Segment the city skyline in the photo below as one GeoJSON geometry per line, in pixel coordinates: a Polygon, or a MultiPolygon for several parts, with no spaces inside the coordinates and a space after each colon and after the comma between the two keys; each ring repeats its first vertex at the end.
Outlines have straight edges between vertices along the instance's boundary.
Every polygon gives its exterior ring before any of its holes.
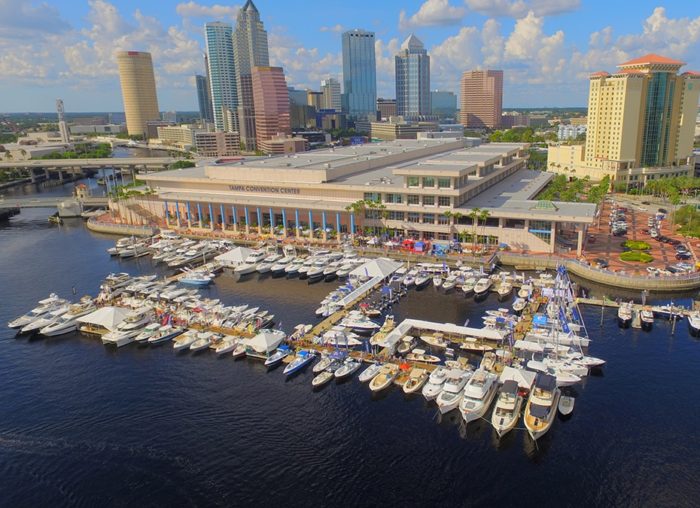
{"type": "MultiPolygon", "coordinates": [[[[351,7],[338,3],[309,17],[308,13],[285,9],[278,0],[257,0],[269,35],[270,64],[284,67],[289,86],[318,90],[320,81],[328,77],[342,79],[341,32],[358,27],[376,33],[377,96],[394,97],[394,57],[407,36],[414,32],[424,43],[431,57],[431,88],[459,93],[459,77],[467,69],[499,68],[504,70],[504,107],[584,107],[587,100],[587,75],[598,70],[613,70],[616,63],[648,53],[658,53],[687,62],[684,70],[700,70],[700,6],[676,2],[640,1],[621,15],[624,7],[583,0],[485,2],[481,0],[433,0],[379,4],[360,0],[351,7]]],[[[118,49],[152,52],[161,110],[198,110],[194,76],[205,72],[201,56],[204,51],[203,25],[210,20],[234,24],[242,1],[229,5],[176,1],[141,6],[133,0],[71,2],[56,0],[43,4],[29,0],[0,0],[0,44],[5,49],[0,59],[0,111],[52,111],[56,97],[63,97],[69,112],[94,111],[118,111],[122,110],[115,54],[118,49]]]]}

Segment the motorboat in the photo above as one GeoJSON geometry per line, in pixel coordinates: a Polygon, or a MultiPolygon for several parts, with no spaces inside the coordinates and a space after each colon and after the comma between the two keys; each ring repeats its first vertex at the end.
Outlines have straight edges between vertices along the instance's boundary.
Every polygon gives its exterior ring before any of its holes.
{"type": "Polygon", "coordinates": [[[143,343],[147,343],[149,338],[151,337],[159,331],[162,325],[158,322],[152,322],[147,325],[141,330],[139,334],[134,337],[134,342],[141,344],[143,343]]]}
{"type": "Polygon", "coordinates": [[[558,365],[553,366],[550,362],[546,362],[537,360],[528,360],[527,365],[528,369],[541,373],[547,374],[555,377],[557,385],[558,387],[569,386],[581,382],[582,378],[569,370],[565,370],[562,366],[558,365]]]}
{"type": "Polygon", "coordinates": [[[274,277],[280,277],[284,275],[287,267],[294,262],[295,262],[296,258],[292,257],[284,257],[281,259],[277,260],[277,262],[272,265],[270,269],[271,275],[274,277]]]}
{"type": "Polygon", "coordinates": [[[428,285],[432,279],[431,275],[428,272],[422,271],[415,276],[415,282],[414,284],[416,289],[422,289],[428,285]]]}
{"type": "Polygon", "coordinates": [[[349,357],[348,357],[338,369],[334,374],[336,379],[339,380],[346,378],[350,376],[360,368],[362,364],[359,360],[349,357]]]}
{"type": "Polygon", "coordinates": [[[281,363],[286,356],[292,354],[292,350],[286,345],[282,345],[277,348],[277,350],[265,360],[264,365],[269,368],[275,367],[281,363]]]}
{"type": "Polygon", "coordinates": [[[473,374],[464,387],[464,393],[459,405],[460,411],[465,422],[468,423],[484,416],[492,402],[498,388],[498,376],[482,369],[478,369],[473,374]]]}
{"type": "Polygon", "coordinates": [[[507,280],[503,280],[498,287],[497,292],[499,299],[504,299],[510,295],[513,289],[513,286],[511,282],[507,280]]]}
{"type": "Polygon", "coordinates": [[[327,383],[335,377],[334,375],[336,371],[340,368],[340,363],[334,360],[328,368],[317,375],[312,379],[312,388],[319,388],[327,383]]]}
{"type": "Polygon", "coordinates": [[[214,277],[210,274],[201,272],[193,271],[187,271],[184,275],[180,277],[178,281],[182,284],[198,286],[208,286],[212,281],[214,277]]]}
{"type": "Polygon", "coordinates": [[[70,310],[70,304],[66,303],[66,304],[58,306],[54,308],[42,316],[32,321],[20,329],[20,333],[27,334],[42,329],[55,323],[70,310]]]}
{"type": "Polygon", "coordinates": [[[51,311],[65,304],[66,300],[59,298],[56,294],[52,293],[48,298],[38,301],[39,305],[30,311],[28,313],[13,320],[8,323],[8,327],[13,328],[21,328],[38,319],[43,317],[51,311]]]}
{"type": "Polygon", "coordinates": [[[321,372],[328,368],[333,361],[335,361],[331,357],[327,355],[323,355],[318,363],[315,364],[312,370],[313,373],[316,374],[321,372]]]}
{"type": "Polygon", "coordinates": [[[522,298],[527,300],[530,296],[533,290],[533,285],[530,283],[526,283],[521,285],[520,289],[518,290],[517,297],[522,298]]]}
{"type": "Polygon", "coordinates": [[[547,374],[538,373],[535,380],[533,389],[530,393],[525,409],[524,423],[527,430],[531,437],[536,440],[542,436],[550,429],[557,411],[559,399],[561,395],[561,391],[557,386],[557,381],[555,377],[547,374]]]}
{"type": "Polygon", "coordinates": [[[351,311],[339,324],[344,327],[359,335],[370,335],[380,329],[381,326],[362,314],[360,311],[351,311]]]}
{"type": "Polygon", "coordinates": [[[173,340],[172,345],[174,351],[180,351],[189,350],[191,345],[197,340],[197,336],[198,332],[196,329],[189,329],[183,333],[173,340]]]}
{"type": "Polygon", "coordinates": [[[432,335],[420,335],[421,340],[434,347],[444,349],[448,347],[449,343],[444,339],[444,334],[437,332],[432,335]]]}
{"type": "Polygon", "coordinates": [[[456,408],[459,404],[463,396],[464,387],[472,375],[472,371],[467,371],[459,369],[449,369],[446,376],[443,388],[436,399],[436,402],[441,413],[444,414],[456,408]]]}
{"type": "Polygon", "coordinates": [[[238,344],[239,338],[235,336],[224,336],[214,349],[215,354],[220,356],[232,352],[238,344]]]}
{"type": "Polygon", "coordinates": [[[442,390],[445,382],[448,369],[442,365],[433,370],[422,390],[423,395],[428,401],[433,400],[437,397],[442,390]]]}
{"type": "Polygon", "coordinates": [[[387,315],[380,329],[370,339],[370,344],[383,347],[385,345],[384,341],[387,336],[395,327],[395,320],[393,315],[387,315]]]}
{"type": "Polygon", "coordinates": [[[404,336],[399,342],[397,348],[397,354],[405,354],[409,352],[414,348],[416,343],[416,339],[411,336],[404,336]]]}
{"type": "Polygon", "coordinates": [[[477,281],[477,279],[473,277],[471,277],[466,279],[463,283],[461,288],[466,297],[470,295],[473,294],[477,281]]]}
{"type": "Polygon", "coordinates": [[[527,300],[525,298],[517,297],[513,303],[512,307],[514,312],[519,314],[519,313],[523,311],[527,304],[527,300]]]}
{"type": "Polygon", "coordinates": [[[409,270],[404,277],[403,281],[403,285],[407,288],[409,288],[415,285],[417,274],[418,276],[418,271],[414,270],[409,270]]]}
{"type": "Polygon", "coordinates": [[[216,339],[219,335],[214,332],[208,331],[200,332],[196,335],[196,340],[191,343],[189,348],[191,352],[196,352],[201,351],[211,346],[212,341],[216,339]]]}
{"type": "Polygon", "coordinates": [[[232,352],[232,355],[234,359],[242,358],[242,357],[246,356],[247,352],[247,348],[246,345],[241,342],[239,342],[232,352]]]}
{"type": "Polygon", "coordinates": [[[442,286],[443,280],[442,276],[440,275],[434,275],[432,279],[433,284],[436,289],[438,289],[442,286]]]}
{"type": "Polygon", "coordinates": [[[357,377],[360,382],[368,382],[372,380],[379,372],[383,365],[383,364],[378,362],[370,365],[357,377]]]}
{"type": "Polygon", "coordinates": [[[449,292],[453,290],[456,286],[459,279],[459,273],[452,273],[445,278],[442,283],[442,288],[445,292],[449,292]]]}
{"type": "Polygon", "coordinates": [[[480,278],[477,282],[474,287],[474,293],[475,297],[479,297],[484,295],[488,293],[492,285],[491,279],[487,278],[480,278]]]}
{"type": "Polygon", "coordinates": [[[148,344],[153,345],[157,345],[168,341],[173,339],[181,334],[185,331],[184,328],[173,326],[169,324],[167,325],[161,326],[159,330],[154,334],[148,338],[148,344]]]}
{"type": "Polygon", "coordinates": [[[695,311],[688,314],[688,324],[691,335],[696,336],[700,335],[700,312],[695,311]]]}
{"type": "Polygon", "coordinates": [[[619,305],[617,316],[618,318],[618,323],[620,327],[625,328],[629,327],[632,320],[633,314],[633,308],[631,302],[627,303],[624,302],[619,305]]]}
{"type": "Polygon", "coordinates": [[[243,275],[252,273],[256,271],[258,263],[262,262],[268,254],[264,251],[259,250],[252,252],[245,258],[243,262],[234,269],[234,274],[243,275]]]}
{"type": "Polygon", "coordinates": [[[303,266],[302,260],[296,259],[284,268],[284,272],[287,277],[292,277],[298,274],[299,269],[303,266]]]}
{"type": "Polygon", "coordinates": [[[494,347],[483,342],[473,337],[466,337],[460,345],[460,349],[467,351],[486,353],[485,352],[493,351],[494,347]]]}
{"type": "Polygon", "coordinates": [[[598,358],[590,356],[577,352],[570,352],[563,355],[563,357],[569,361],[583,366],[589,369],[602,367],[606,362],[605,360],[598,358]]]}
{"type": "Polygon", "coordinates": [[[141,332],[142,328],[133,328],[126,330],[120,328],[121,324],[116,327],[116,329],[101,336],[102,343],[106,345],[112,345],[119,347],[129,344],[134,341],[135,337],[141,332]]]}
{"type": "Polygon", "coordinates": [[[518,421],[522,407],[523,402],[523,398],[519,393],[519,389],[517,381],[511,380],[506,380],[500,388],[494,409],[491,416],[491,423],[499,437],[501,437],[514,428],[518,421]]]}
{"type": "Polygon", "coordinates": [[[391,385],[398,375],[399,371],[399,366],[389,363],[382,366],[379,372],[370,382],[369,387],[371,391],[376,392],[382,391],[391,385]]]}
{"type": "Polygon", "coordinates": [[[424,385],[427,381],[429,376],[427,370],[420,368],[413,368],[410,372],[408,377],[403,385],[403,389],[404,393],[409,394],[418,392],[424,385]]]}
{"type": "Polygon", "coordinates": [[[67,313],[63,314],[56,320],[46,325],[38,331],[40,334],[48,337],[62,335],[77,330],[78,324],[77,319],[94,311],[96,308],[92,300],[89,297],[80,303],[72,305],[67,313]]]}
{"type": "Polygon", "coordinates": [[[427,354],[424,350],[416,348],[411,352],[406,355],[406,360],[415,362],[432,363],[440,363],[440,358],[434,355],[427,354]]]}
{"type": "Polygon", "coordinates": [[[639,316],[640,316],[641,325],[642,329],[647,330],[647,331],[652,329],[654,320],[654,316],[653,312],[649,306],[646,306],[641,309],[639,316]]]}
{"type": "Polygon", "coordinates": [[[302,370],[308,365],[313,362],[316,357],[316,353],[311,350],[300,350],[297,354],[293,360],[286,366],[283,372],[286,375],[291,375],[302,370]]]}
{"type": "Polygon", "coordinates": [[[558,407],[559,412],[562,416],[566,416],[570,415],[573,411],[575,403],[575,397],[561,395],[559,400],[558,407]]]}
{"type": "Polygon", "coordinates": [[[117,327],[119,330],[128,331],[136,329],[142,330],[146,325],[152,321],[153,317],[153,310],[149,308],[140,308],[142,309],[131,311],[117,327]]]}

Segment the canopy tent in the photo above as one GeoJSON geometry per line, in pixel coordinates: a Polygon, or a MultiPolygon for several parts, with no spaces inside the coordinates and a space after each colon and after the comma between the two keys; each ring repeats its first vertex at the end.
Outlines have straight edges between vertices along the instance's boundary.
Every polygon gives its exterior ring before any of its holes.
{"type": "Polygon", "coordinates": [[[402,266],[402,263],[394,261],[388,258],[376,258],[361,265],[353,270],[350,275],[360,276],[379,277],[385,278],[389,276],[402,266]]]}
{"type": "Polygon", "coordinates": [[[536,373],[527,370],[512,368],[514,367],[505,366],[499,377],[499,381],[504,384],[510,381],[516,382],[519,387],[530,390],[535,380],[536,373]]]}
{"type": "Polygon", "coordinates": [[[114,331],[121,322],[126,318],[130,311],[117,307],[103,307],[91,313],[77,319],[78,322],[100,327],[107,329],[109,331],[114,331]]]}
{"type": "Polygon", "coordinates": [[[263,330],[252,338],[245,340],[245,344],[251,348],[256,352],[262,354],[268,354],[275,350],[279,346],[286,336],[284,332],[280,330],[263,330]]]}
{"type": "Polygon", "coordinates": [[[251,249],[244,247],[236,247],[218,256],[217,255],[215,259],[220,262],[223,266],[228,267],[235,267],[243,263],[245,259],[249,256],[252,251],[251,249]]]}

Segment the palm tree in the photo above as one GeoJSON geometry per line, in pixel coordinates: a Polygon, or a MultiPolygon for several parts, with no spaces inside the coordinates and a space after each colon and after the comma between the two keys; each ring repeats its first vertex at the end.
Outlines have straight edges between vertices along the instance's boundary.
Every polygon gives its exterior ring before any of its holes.
{"type": "Polygon", "coordinates": [[[452,226],[452,222],[449,220],[453,217],[453,213],[449,210],[447,210],[443,212],[443,214],[448,220],[449,230],[451,234],[453,228],[452,226]]]}
{"type": "Polygon", "coordinates": [[[485,210],[480,210],[479,215],[479,220],[481,220],[482,224],[482,236],[485,236],[485,232],[486,222],[489,217],[490,217],[490,213],[489,211],[484,209],[485,210]]]}
{"type": "Polygon", "coordinates": [[[364,233],[363,222],[364,224],[364,211],[374,202],[369,202],[365,200],[358,200],[348,205],[345,209],[356,217],[357,221],[356,225],[358,229],[364,233]]]}
{"type": "Polygon", "coordinates": [[[473,230],[472,245],[473,249],[475,249],[476,245],[477,230],[478,226],[478,222],[481,211],[477,206],[470,211],[468,215],[472,220],[472,232],[473,230]]]}
{"type": "Polygon", "coordinates": [[[453,223],[457,234],[457,238],[459,241],[459,234],[460,236],[459,229],[459,222],[463,215],[461,212],[452,212],[453,223]]]}

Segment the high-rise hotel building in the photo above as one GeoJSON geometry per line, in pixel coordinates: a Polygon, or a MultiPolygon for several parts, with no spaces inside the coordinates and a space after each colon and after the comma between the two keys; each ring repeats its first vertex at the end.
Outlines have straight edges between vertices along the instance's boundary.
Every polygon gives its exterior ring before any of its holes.
{"type": "Polygon", "coordinates": [[[463,73],[461,80],[460,111],[460,123],[469,128],[487,128],[494,129],[499,127],[502,114],[503,70],[471,70],[463,73]]]}
{"type": "Polygon", "coordinates": [[[587,130],[585,145],[549,147],[548,169],[598,179],[610,174],[616,181],[634,187],[656,178],[692,175],[693,167],[692,159],[695,123],[700,92],[700,74],[692,72],[678,73],[684,63],[667,57],[651,54],[620,64],[616,73],[596,72],[590,76],[587,130]]]}
{"type": "Polygon", "coordinates": [[[150,53],[137,51],[121,51],[116,54],[119,71],[128,134],[132,136],[145,136],[147,132],[147,122],[160,120],[152,58],[150,53]]]}

